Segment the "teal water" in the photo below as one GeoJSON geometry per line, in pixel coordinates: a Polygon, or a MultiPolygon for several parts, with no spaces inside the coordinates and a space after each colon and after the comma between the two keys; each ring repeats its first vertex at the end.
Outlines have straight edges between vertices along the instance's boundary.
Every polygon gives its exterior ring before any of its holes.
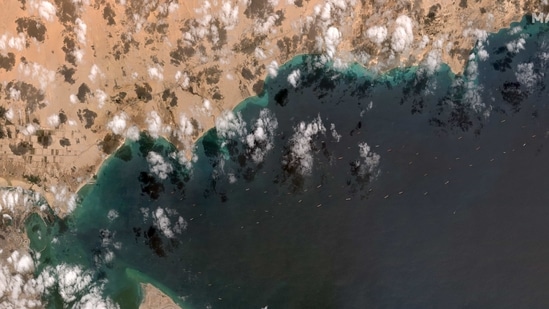
{"type": "MultiPolygon", "coordinates": [[[[549,38],[546,25],[531,25],[526,18],[520,24],[524,30],[511,36],[506,29],[489,37],[489,60],[478,62],[478,78],[468,85],[468,76],[454,76],[444,64],[431,76],[422,75],[417,68],[398,69],[380,76],[355,65],[341,71],[319,63],[317,56],[298,56],[280,68],[277,78],[267,78],[262,97],[250,98],[236,108],[245,122],[246,135],[256,129],[258,119],[277,119],[271,143],[259,142],[251,148],[241,134],[226,140],[214,127],[196,143],[197,160],[189,171],[170,155],[177,150],[163,139],[153,140],[144,132],[139,142],[128,142],[100,168],[96,183],[83,188],[81,205],[66,219],[47,223],[34,216],[26,223],[33,250],[41,251],[39,272],[48,270],[48,265],[75,264],[91,272],[95,280],[104,284],[102,291],[122,308],[137,308],[142,296],[137,282],[150,280],[185,308],[431,308],[541,308],[549,306],[546,288],[549,283],[549,212],[547,191],[549,168],[545,146],[549,130],[549,117],[545,51],[549,53],[549,38]],[[145,157],[152,151],[159,154],[174,167],[165,180],[152,173],[145,157]],[[526,48],[516,54],[507,51],[504,44],[523,35],[526,48]],[[319,118],[326,132],[298,133],[299,123],[315,124],[319,118]],[[302,77],[296,90],[285,81],[288,74],[299,67],[302,77]],[[516,75],[523,63],[533,63],[527,77],[516,75]],[[363,142],[370,146],[370,156],[362,157],[360,151],[363,142]],[[259,164],[253,155],[265,152],[259,164]],[[307,150],[303,156],[296,155],[296,149],[307,150]],[[302,168],[312,161],[310,172],[302,168]],[[341,137],[332,134],[331,124],[341,137]],[[299,136],[304,142],[297,147],[299,136]]],[[[53,289],[48,295],[51,308],[62,308],[61,291],[53,289]]]]}

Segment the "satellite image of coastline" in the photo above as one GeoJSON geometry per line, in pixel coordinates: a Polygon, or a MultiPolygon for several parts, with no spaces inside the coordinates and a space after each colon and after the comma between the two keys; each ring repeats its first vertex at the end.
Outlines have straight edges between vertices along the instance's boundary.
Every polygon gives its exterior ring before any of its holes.
{"type": "Polygon", "coordinates": [[[127,308],[152,309],[248,308],[257,309],[296,308],[549,308],[549,162],[548,158],[549,108],[549,2],[516,0],[188,0],[4,0],[0,5],[0,308],[127,308]]]}

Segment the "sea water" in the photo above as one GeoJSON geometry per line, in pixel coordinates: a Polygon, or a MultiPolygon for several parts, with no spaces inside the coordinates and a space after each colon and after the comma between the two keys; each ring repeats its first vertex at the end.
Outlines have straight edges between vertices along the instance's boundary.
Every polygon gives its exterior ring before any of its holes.
{"type": "MultiPolygon", "coordinates": [[[[318,56],[298,56],[280,68],[277,77],[267,78],[263,94],[240,105],[231,131],[211,129],[195,144],[196,161],[190,167],[181,164],[173,154],[177,150],[163,139],[154,140],[144,132],[138,142],[128,142],[99,169],[96,182],[81,190],[81,204],[66,219],[45,223],[36,216],[26,222],[32,248],[40,253],[38,273],[53,265],[79,265],[103,285],[103,293],[124,308],[137,308],[142,297],[139,282],[152,282],[185,308],[478,308],[548,308],[549,264],[549,161],[547,155],[549,120],[547,80],[545,73],[549,64],[549,38],[546,25],[531,25],[526,17],[519,25],[523,29],[512,35],[507,28],[489,37],[484,47],[490,56],[485,62],[473,56],[464,75],[456,76],[443,64],[431,75],[420,67],[400,68],[380,76],[356,65],[338,69],[318,56]],[[272,137],[251,147],[247,137],[256,131],[258,118],[271,120],[272,137]],[[163,178],[152,172],[147,157],[152,150],[173,167],[163,178]],[[511,53],[506,43],[523,38],[523,49],[511,53]],[[290,85],[286,77],[298,69],[301,75],[296,88],[290,85]]],[[[55,288],[47,295],[51,308],[62,308],[63,298],[55,288]]]]}

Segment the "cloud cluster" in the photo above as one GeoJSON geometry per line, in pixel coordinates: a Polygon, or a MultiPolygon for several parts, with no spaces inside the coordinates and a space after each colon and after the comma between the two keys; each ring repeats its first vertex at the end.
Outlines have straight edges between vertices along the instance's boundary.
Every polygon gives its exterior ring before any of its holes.
{"type": "Polygon", "coordinates": [[[175,75],[175,78],[176,82],[179,82],[181,86],[184,90],[188,89],[190,85],[190,79],[187,73],[185,72],[177,71],[175,75]]]}
{"type": "Polygon", "coordinates": [[[395,24],[396,22],[396,27],[393,32],[391,38],[391,49],[397,53],[401,53],[409,48],[413,41],[413,22],[409,17],[405,15],[401,15],[396,19],[395,24]]]}
{"type": "MultiPolygon", "coordinates": [[[[34,278],[33,273],[36,266],[33,259],[29,254],[15,250],[4,262],[0,260],[0,308],[43,308],[47,305],[40,300],[45,296],[54,293],[58,293],[65,305],[75,308],[92,308],[113,309],[118,307],[113,301],[102,297],[103,282],[94,280],[93,274],[89,271],[84,271],[81,267],[76,265],[60,264],[55,267],[47,266],[34,278]]],[[[37,259],[41,253],[35,252],[37,259]]]]}
{"type": "Polygon", "coordinates": [[[235,113],[231,111],[225,110],[216,118],[215,123],[216,128],[218,136],[224,139],[232,139],[246,135],[246,124],[242,117],[240,112],[235,113]]]}
{"type": "Polygon", "coordinates": [[[267,65],[267,70],[268,74],[271,78],[275,78],[278,74],[278,70],[279,66],[277,62],[278,61],[273,60],[272,62],[267,65]]]}
{"type": "MultiPolygon", "coordinates": [[[[483,89],[481,85],[478,84],[478,64],[475,55],[471,54],[468,61],[464,76],[465,77],[464,86],[465,92],[463,97],[463,101],[469,105],[476,113],[484,112],[487,113],[486,106],[482,100],[481,93],[483,89]]],[[[489,114],[485,114],[486,117],[489,114]]]]}
{"type": "Polygon", "coordinates": [[[140,136],[140,132],[138,127],[134,125],[127,129],[125,136],[126,138],[132,141],[136,141],[139,140],[140,136]]]}
{"type": "Polygon", "coordinates": [[[57,128],[60,124],[60,119],[58,114],[53,114],[47,118],[47,122],[49,126],[53,128],[57,128]]]}
{"type": "Polygon", "coordinates": [[[275,131],[278,127],[278,123],[273,113],[267,109],[262,109],[258,118],[255,123],[253,131],[246,136],[246,141],[248,148],[249,146],[251,156],[254,162],[258,163],[262,162],[265,156],[274,146],[273,144],[275,131]]]}
{"type": "Polygon", "coordinates": [[[184,40],[190,43],[195,43],[209,36],[215,44],[219,39],[219,33],[220,29],[218,29],[217,23],[226,30],[232,30],[238,22],[239,9],[238,5],[233,5],[231,1],[224,0],[222,3],[218,1],[211,2],[207,0],[202,2],[202,6],[195,11],[198,17],[190,25],[188,30],[183,35],[184,40]],[[216,11],[212,12],[212,7],[215,7],[216,11]]]}
{"type": "Polygon", "coordinates": [[[69,305],[74,308],[98,308],[109,309],[120,308],[111,299],[102,297],[104,284],[102,280],[98,281],[94,279],[94,275],[91,271],[87,271],[78,265],[71,265],[63,263],[54,268],[49,266],[44,269],[39,276],[44,283],[43,286],[45,294],[52,293],[49,291],[57,291],[63,300],[65,304],[69,305]]]}
{"type": "Polygon", "coordinates": [[[105,104],[108,97],[106,93],[102,90],[100,89],[96,89],[94,95],[95,99],[96,99],[98,104],[98,108],[103,108],[104,104],[105,104]]]}
{"type": "Polygon", "coordinates": [[[150,78],[154,80],[163,81],[164,77],[163,72],[163,68],[157,65],[158,66],[150,67],[149,67],[147,71],[150,78]]]}
{"type": "MultiPolygon", "coordinates": [[[[7,258],[6,263],[0,261],[0,308],[40,308],[44,305],[39,301],[44,290],[44,283],[42,278],[32,279],[32,272],[34,269],[34,263],[31,257],[26,253],[21,254],[17,249],[7,258]]],[[[0,248],[0,253],[3,251],[0,248]]]]}
{"type": "Polygon", "coordinates": [[[191,152],[188,157],[187,150],[181,150],[170,154],[170,158],[177,159],[179,164],[180,164],[186,168],[188,172],[193,170],[192,169],[192,164],[198,161],[198,157],[194,150],[196,149],[192,147],[191,152]]]}
{"type": "Polygon", "coordinates": [[[78,195],[75,193],[71,193],[67,187],[63,185],[56,186],[52,185],[50,188],[50,192],[54,195],[56,205],[65,208],[69,213],[73,211],[76,207],[78,203],[78,195]]]}
{"type": "Polygon", "coordinates": [[[56,7],[51,3],[47,1],[43,0],[42,1],[38,0],[30,0],[29,3],[29,9],[32,11],[37,11],[39,16],[45,20],[51,22],[54,20],[56,13],[56,7]]]}
{"type": "Polygon", "coordinates": [[[372,42],[378,45],[380,45],[386,40],[387,36],[387,29],[385,26],[381,25],[382,26],[373,26],[367,29],[366,34],[367,38],[372,42]]]}
{"type": "Polygon", "coordinates": [[[298,172],[303,175],[311,174],[313,165],[312,144],[313,138],[320,133],[325,134],[326,130],[319,115],[318,117],[314,119],[309,123],[302,122],[294,129],[294,133],[290,140],[291,145],[289,163],[290,166],[295,166],[298,172]]]}
{"type": "Polygon", "coordinates": [[[25,48],[27,43],[26,41],[26,37],[24,33],[20,33],[15,36],[8,36],[7,34],[3,34],[0,38],[0,51],[5,51],[8,47],[16,50],[21,51],[25,48]]]}
{"type": "Polygon", "coordinates": [[[278,19],[279,21],[280,17],[279,14],[273,13],[263,20],[259,19],[255,21],[255,26],[253,29],[255,34],[258,35],[266,35],[270,33],[275,33],[276,29],[275,25],[278,19]]]}
{"type": "Polygon", "coordinates": [[[41,90],[46,90],[47,86],[55,80],[55,71],[49,70],[43,66],[37,63],[33,62],[21,62],[18,66],[19,72],[25,76],[31,77],[34,80],[38,81],[41,90]]]}
{"type": "Polygon", "coordinates": [[[179,123],[176,130],[173,132],[180,142],[184,142],[195,133],[194,130],[194,126],[193,126],[191,121],[190,120],[186,115],[187,114],[182,113],[179,118],[179,123]]]}
{"type": "Polygon", "coordinates": [[[444,40],[442,39],[437,39],[433,44],[431,50],[427,54],[422,61],[418,74],[427,74],[428,76],[432,75],[439,69],[442,62],[442,47],[444,40]]]}
{"type": "Polygon", "coordinates": [[[224,26],[226,30],[232,30],[236,25],[238,22],[238,17],[239,9],[238,5],[232,6],[231,2],[229,1],[223,1],[223,2],[220,13],[219,14],[219,19],[224,26]]]}
{"type": "Polygon", "coordinates": [[[17,218],[26,213],[28,213],[35,207],[42,211],[46,211],[48,206],[44,198],[38,193],[18,187],[10,188],[0,188],[0,214],[11,214],[12,217],[17,218]]]}
{"type": "Polygon", "coordinates": [[[520,50],[525,50],[525,46],[524,46],[526,42],[524,38],[521,37],[506,44],[506,47],[509,52],[517,54],[520,50]]]}
{"type": "Polygon", "coordinates": [[[158,152],[150,151],[146,158],[149,165],[149,170],[158,177],[163,180],[167,178],[169,174],[173,171],[172,165],[163,158],[158,152]]]}
{"type": "Polygon", "coordinates": [[[75,26],[74,30],[76,34],[78,42],[84,46],[86,45],[86,41],[87,25],[79,18],[78,17],[75,21],[75,26]]]}
{"type": "Polygon", "coordinates": [[[151,137],[155,138],[155,139],[159,137],[162,131],[162,121],[159,115],[156,111],[151,111],[148,115],[145,121],[148,127],[148,132],[151,137]]]}
{"type": "Polygon", "coordinates": [[[365,142],[358,144],[359,150],[359,155],[361,159],[354,163],[359,167],[358,173],[361,177],[370,176],[375,177],[379,171],[376,169],[379,165],[380,159],[380,155],[376,153],[372,152],[370,146],[365,142]]]}
{"type": "Polygon", "coordinates": [[[184,218],[178,215],[177,211],[170,209],[165,209],[158,207],[154,212],[152,216],[153,218],[153,224],[158,228],[159,228],[163,235],[169,238],[174,238],[176,234],[181,234],[187,227],[188,223],[184,219],[184,218]],[[173,217],[177,217],[174,223],[170,220],[169,216],[173,217]]]}
{"type": "Polygon", "coordinates": [[[339,45],[342,36],[340,31],[335,27],[334,26],[330,26],[327,30],[324,37],[324,42],[326,50],[326,54],[328,58],[333,59],[336,53],[337,47],[339,45]]]}
{"type": "Polygon", "coordinates": [[[20,130],[20,131],[23,135],[28,136],[32,135],[36,132],[38,125],[37,125],[33,123],[29,123],[20,130]]]}
{"type": "Polygon", "coordinates": [[[518,82],[526,88],[528,92],[532,91],[541,78],[540,74],[535,72],[533,62],[527,63],[521,63],[517,65],[517,69],[515,71],[515,76],[518,82]]]}
{"type": "Polygon", "coordinates": [[[339,142],[342,136],[343,135],[338,134],[337,130],[336,132],[335,124],[333,123],[331,123],[330,128],[331,134],[334,139],[337,142],[339,142]]]}
{"type": "Polygon", "coordinates": [[[297,70],[294,70],[288,75],[287,80],[295,89],[298,85],[300,80],[301,74],[300,70],[299,69],[295,69],[297,70]]]}
{"type": "Polygon", "coordinates": [[[98,77],[104,78],[105,76],[104,74],[99,67],[95,64],[93,64],[90,70],[88,77],[90,81],[95,82],[97,77],[100,76],[98,77]]]}
{"type": "Polygon", "coordinates": [[[111,121],[107,123],[107,128],[111,130],[114,134],[121,135],[123,134],[127,124],[127,121],[128,117],[126,113],[122,112],[116,115],[115,115],[111,121]]]}

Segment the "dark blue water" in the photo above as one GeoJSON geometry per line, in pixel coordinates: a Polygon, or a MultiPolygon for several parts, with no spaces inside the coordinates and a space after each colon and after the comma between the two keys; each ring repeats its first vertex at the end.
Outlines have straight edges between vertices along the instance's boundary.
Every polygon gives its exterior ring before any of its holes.
{"type": "MultiPolygon", "coordinates": [[[[169,155],[177,150],[163,140],[152,140],[145,132],[138,143],[126,143],[99,171],[96,184],[85,188],[81,204],[69,218],[45,225],[33,217],[27,225],[33,248],[42,250],[41,265],[78,264],[94,273],[95,278],[105,283],[104,292],[123,308],[136,308],[141,297],[137,280],[152,281],[186,308],[325,308],[548,308],[549,264],[549,165],[546,145],[549,134],[549,118],[545,52],[549,52],[549,38],[546,25],[532,26],[525,18],[522,32],[510,36],[506,30],[489,37],[489,60],[469,62],[478,65],[478,75],[454,76],[444,64],[432,77],[415,68],[395,70],[379,77],[355,65],[343,71],[321,64],[316,56],[299,56],[280,68],[277,78],[267,79],[263,95],[238,108],[246,129],[230,138],[212,128],[196,143],[197,160],[189,171],[169,155]],[[161,154],[174,168],[165,180],[150,172],[146,158],[150,151],[161,154]],[[271,120],[272,135],[250,148],[245,136],[257,129],[258,118],[271,120]],[[516,54],[507,51],[504,44],[521,36],[526,40],[525,49],[516,54]],[[295,90],[285,79],[294,70],[300,68],[302,79],[295,90]],[[168,222],[172,235],[161,228],[168,222]],[[369,145],[368,156],[359,151],[369,145]],[[57,243],[46,245],[55,236],[57,243]],[[42,238],[33,235],[40,229],[42,238]]],[[[48,298],[54,308],[61,300],[54,290],[48,298]]]]}

